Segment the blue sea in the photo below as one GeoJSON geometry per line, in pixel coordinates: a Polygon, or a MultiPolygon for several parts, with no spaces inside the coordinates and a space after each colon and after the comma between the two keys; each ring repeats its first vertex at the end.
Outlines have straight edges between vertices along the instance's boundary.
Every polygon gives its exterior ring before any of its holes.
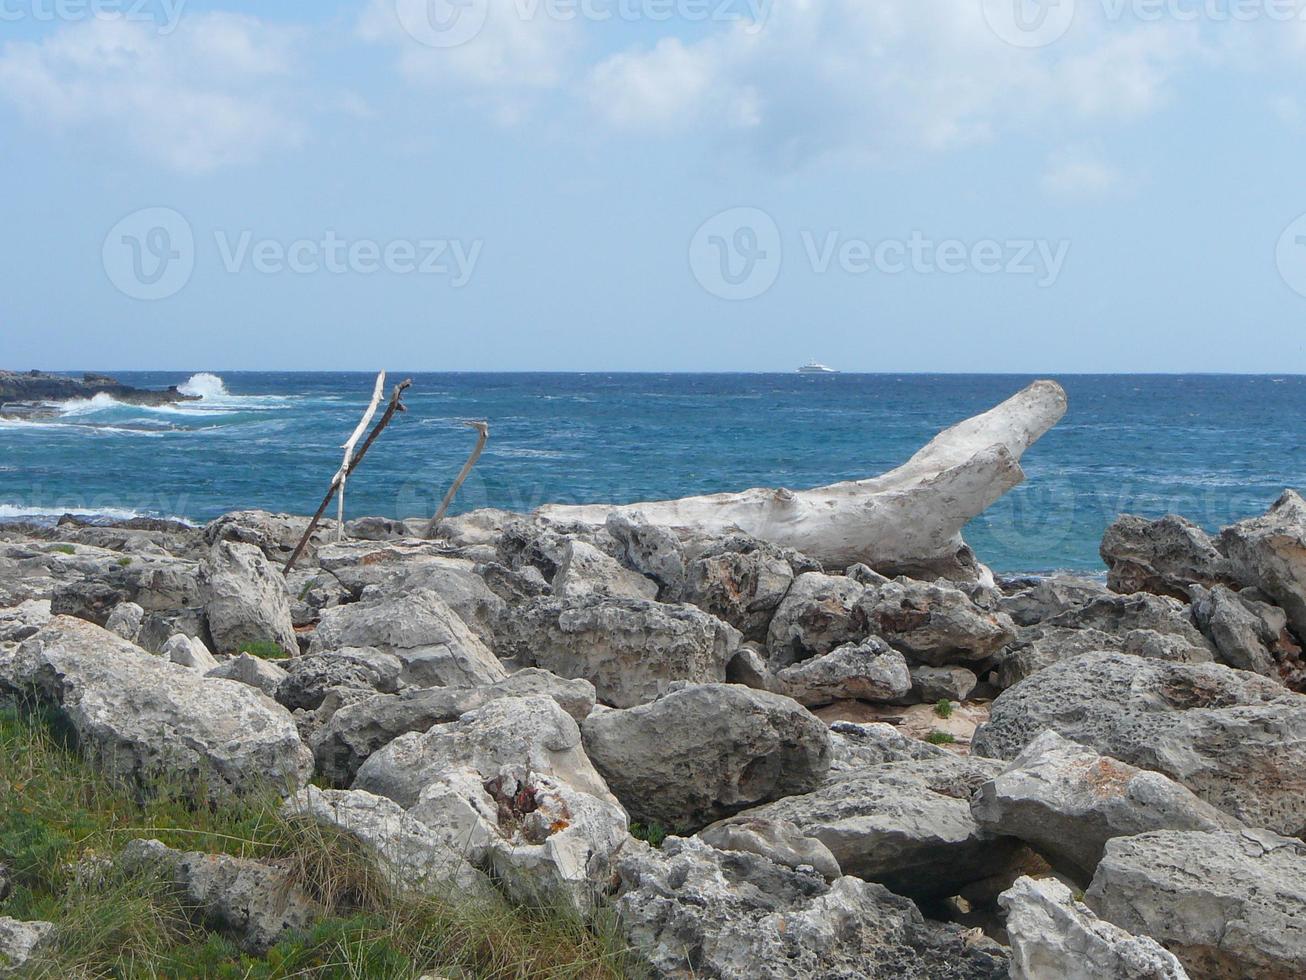
{"type": "MultiPolygon", "coordinates": [[[[627,502],[760,486],[800,488],[874,475],[900,464],[943,427],[986,409],[1025,386],[1030,376],[721,374],[417,374],[405,401],[409,410],[383,435],[348,485],[349,517],[431,515],[476,441],[464,419],[488,419],[492,432],[485,453],[461,492],[454,512],[489,506],[524,511],[546,502],[627,502]]],[[[1101,572],[1097,546],[1107,524],[1122,511],[1154,516],[1177,511],[1211,530],[1264,510],[1285,487],[1306,488],[1306,377],[1076,375],[1060,377],[1071,406],[1064,420],[1025,454],[1026,481],[973,523],[965,535],[982,560],[1003,573],[1101,572]]],[[[177,385],[204,396],[200,402],[154,410],[125,406],[104,398],[61,405],[58,417],[38,422],[0,421],[0,520],[79,515],[177,517],[199,523],[236,508],[312,513],[341,459],[341,448],[371,395],[374,376],[352,373],[117,373],[122,382],[142,387],[177,385]]]]}

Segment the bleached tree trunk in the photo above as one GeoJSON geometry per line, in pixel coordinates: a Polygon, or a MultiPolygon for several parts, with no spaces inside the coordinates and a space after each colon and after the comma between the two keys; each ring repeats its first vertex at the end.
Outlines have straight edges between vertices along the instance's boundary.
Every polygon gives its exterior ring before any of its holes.
{"type": "Polygon", "coordinates": [[[1025,478],[1019,462],[1024,451],[1065,415],[1067,396],[1057,382],[1046,380],[1034,383],[992,409],[943,431],[899,468],[877,477],[797,491],[767,488],[626,505],[551,505],[538,508],[537,515],[553,520],[602,525],[611,514],[641,515],[650,522],[709,535],[741,529],[755,537],[799,550],[834,569],[862,561],[880,570],[917,569],[956,562],[962,547],[961,528],[1025,478]]]}

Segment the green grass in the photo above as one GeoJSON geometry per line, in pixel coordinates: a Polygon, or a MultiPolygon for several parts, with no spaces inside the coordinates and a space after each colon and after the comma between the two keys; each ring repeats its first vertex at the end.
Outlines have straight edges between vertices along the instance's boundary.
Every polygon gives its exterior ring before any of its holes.
{"type": "Polygon", "coordinates": [[[956,740],[955,736],[948,732],[939,730],[933,730],[927,735],[925,740],[932,744],[938,745],[953,744],[956,740]]]}
{"type": "Polygon", "coordinates": [[[654,848],[660,848],[665,839],[671,832],[666,828],[655,822],[650,823],[631,823],[630,828],[631,835],[637,839],[645,841],[654,848]]]}
{"type": "Polygon", "coordinates": [[[952,716],[954,709],[954,705],[949,699],[943,698],[938,701],[934,708],[934,712],[940,719],[947,719],[952,716]]]}
{"type": "Polygon", "coordinates": [[[43,980],[121,978],[373,978],[408,980],[426,973],[453,978],[570,978],[588,980],[641,976],[606,914],[586,923],[558,908],[523,909],[500,900],[451,895],[419,897],[396,894],[349,838],[281,813],[277,792],[197,806],[192,801],[208,796],[196,787],[156,780],[144,789],[113,785],[61,737],[52,719],[0,709],[0,860],[10,869],[16,885],[1,914],[20,919],[43,919],[56,923],[55,938],[29,974],[43,980]],[[262,957],[244,953],[228,938],[204,929],[167,881],[125,868],[115,859],[127,841],[155,837],[171,847],[273,860],[290,871],[296,884],[320,904],[323,916],[308,933],[289,935],[262,957]]]}
{"type": "Polygon", "coordinates": [[[133,561],[133,558],[129,556],[124,556],[117,560],[117,564],[121,567],[125,568],[131,565],[133,561]]]}
{"type": "Polygon", "coordinates": [[[76,554],[76,550],[74,546],[67,544],[59,544],[51,546],[50,550],[51,552],[60,553],[66,555],[72,555],[76,554]]]}
{"type": "Polygon", "coordinates": [[[237,654],[248,654],[266,660],[278,660],[287,659],[292,655],[272,641],[255,641],[242,644],[237,650],[237,654]]]}

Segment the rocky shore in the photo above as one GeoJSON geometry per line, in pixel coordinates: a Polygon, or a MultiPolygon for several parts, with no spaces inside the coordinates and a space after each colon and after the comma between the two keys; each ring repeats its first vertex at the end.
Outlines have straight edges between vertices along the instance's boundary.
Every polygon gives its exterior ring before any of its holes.
{"type": "MultiPolygon", "coordinates": [[[[1210,536],[1182,518],[1119,517],[1101,543],[1108,579],[997,580],[963,550],[952,513],[920,537],[930,551],[911,563],[903,527],[886,562],[799,551],[783,534],[653,520],[637,508],[519,514],[483,510],[448,519],[427,539],[424,523],[371,519],[319,526],[296,570],[280,573],[308,520],[253,511],[231,513],[201,528],[164,522],[0,527],[0,704],[55,722],[97,772],[146,796],[160,772],[199,782],[193,805],[206,811],[275,787],[285,816],[346,838],[389,888],[405,894],[500,898],[615,928],[629,975],[686,978],[1292,978],[1306,974],[1306,501],[1289,490],[1264,514],[1210,536]]],[[[139,839],[97,860],[163,876],[201,927],[255,957],[361,898],[305,888],[286,862],[139,839]]],[[[7,862],[0,830],[0,970],[56,975],[70,944],[67,924],[6,918],[6,880],[30,873],[7,862]]],[[[944,460],[947,471],[977,473],[972,456],[944,460]]],[[[1,808],[22,798],[0,773],[1,808]]],[[[1008,474],[1015,460],[999,451],[990,456],[1008,474]]]]}
{"type": "Polygon", "coordinates": [[[103,394],[127,404],[146,406],[157,406],[197,400],[196,396],[182,394],[175,386],[161,391],[141,389],[126,385],[109,376],[87,373],[80,378],[37,371],[23,373],[0,370],[0,414],[9,417],[42,417],[51,414],[48,403],[80,399],[88,399],[103,394]]]}

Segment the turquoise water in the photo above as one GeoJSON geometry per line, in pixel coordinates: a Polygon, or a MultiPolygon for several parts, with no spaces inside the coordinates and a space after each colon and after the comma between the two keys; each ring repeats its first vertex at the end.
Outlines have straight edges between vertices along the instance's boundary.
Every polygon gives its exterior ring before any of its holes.
{"type": "MultiPolygon", "coordinates": [[[[484,375],[422,374],[405,398],[409,409],[379,441],[349,485],[348,516],[431,514],[476,440],[461,419],[488,418],[492,437],[454,510],[490,506],[526,511],[544,502],[634,501],[766,485],[798,488],[873,475],[900,464],[941,428],[990,407],[1033,379],[1022,376],[527,374],[484,375]]],[[[1212,529],[1263,510],[1285,486],[1306,487],[1306,378],[1225,376],[1060,376],[1071,400],[1067,417],[1024,456],[1027,481],[972,524],[966,535],[982,559],[999,571],[1100,570],[1096,545],[1114,514],[1178,512],[1212,529]]],[[[237,507],[310,513],[317,505],[372,389],[372,376],[357,374],[226,373],[216,376],[118,372],[119,379],[138,386],[185,384],[206,396],[198,403],[160,409],[133,408],[102,399],[62,406],[60,417],[40,422],[0,422],[0,520],[63,513],[172,516],[200,522],[237,507]]]]}

